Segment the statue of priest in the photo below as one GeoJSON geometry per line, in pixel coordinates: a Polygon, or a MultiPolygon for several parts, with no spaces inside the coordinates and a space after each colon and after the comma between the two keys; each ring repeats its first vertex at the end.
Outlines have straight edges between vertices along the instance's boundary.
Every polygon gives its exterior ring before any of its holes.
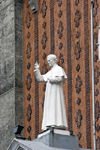
{"type": "Polygon", "coordinates": [[[46,75],[41,75],[40,71],[39,70],[39,64],[36,62],[34,66],[35,68],[34,73],[35,71],[35,76],[38,82],[46,82],[46,90],[45,95],[44,108],[42,124],[42,129],[43,131],[51,127],[59,129],[64,129],[68,128],[66,117],[66,112],[65,108],[64,99],[63,84],[67,78],[67,77],[64,71],[61,67],[57,65],[57,59],[56,55],[52,54],[51,54],[47,56],[47,61],[49,65],[51,68],[52,69],[45,74],[46,75]]]}

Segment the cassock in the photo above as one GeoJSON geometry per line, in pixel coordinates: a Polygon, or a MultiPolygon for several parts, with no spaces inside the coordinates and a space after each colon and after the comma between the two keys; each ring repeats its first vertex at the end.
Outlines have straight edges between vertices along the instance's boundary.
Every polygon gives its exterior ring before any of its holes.
{"type": "Polygon", "coordinates": [[[39,71],[39,69],[35,70],[35,74],[36,78],[39,82],[46,82],[46,90],[45,95],[44,108],[42,124],[42,130],[46,130],[49,127],[53,127],[62,129],[66,129],[68,126],[67,127],[66,113],[64,101],[63,82],[64,83],[67,78],[67,77],[63,69],[64,68],[62,68],[56,64],[56,65],[51,68],[51,70],[44,75],[41,75],[39,71]]]}

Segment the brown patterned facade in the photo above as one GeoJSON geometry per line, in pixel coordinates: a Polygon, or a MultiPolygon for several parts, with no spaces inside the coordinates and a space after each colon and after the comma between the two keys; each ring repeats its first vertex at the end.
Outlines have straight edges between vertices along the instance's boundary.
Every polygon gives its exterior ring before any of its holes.
{"type": "Polygon", "coordinates": [[[97,42],[98,44],[98,30],[97,25],[98,27],[100,23],[99,19],[100,15],[99,9],[100,11],[100,2],[98,0],[94,0],[94,4],[93,17],[93,24],[94,32],[93,31],[94,38],[94,62],[95,60],[94,67],[94,78],[95,82],[94,80],[95,84],[95,109],[96,125],[96,139],[97,149],[100,149],[100,93],[99,95],[100,91],[99,89],[100,85],[99,79],[100,73],[99,73],[100,71],[100,67],[99,67],[100,65],[97,59],[98,57],[98,48],[96,44],[97,42]]]}
{"type": "MultiPolygon", "coordinates": [[[[90,0],[44,0],[38,1],[38,12],[33,14],[27,0],[23,0],[23,53],[24,57],[23,61],[24,67],[24,78],[23,82],[24,92],[24,136],[32,140],[36,138],[41,131],[42,118],[43,114],[44,101],[44,97],[46,86],[44,83],[37,83],[34,74],[34,64],[37,60],[40,64],[40,70],[43,75],[50,69],[47,63],[46,58],[51,52],[57,55],[59,65],[64,68],[68,78],[64,85],[65,102],[66,110],[66,115],[68,122],[68,130],[73,131],[74,135],[79,137],[79,147],[86,148],[93,148],[93,130],[92,123],[93,125],[92,112],[92,92],[91,69],[91,22],[90,15],[91,5],[90,0]]],[[[98,50],[96,45],[98,37],[98,30],[97,26],[99,25],[100,11],[99,13],[100,4],[99,0],[94,0],[94,8],[93,15],[94,23],[93,21],[94,33],[94,56],[95,70],[94,68],[95,76],[95,89],[96,119],[96,138],[97,148],[100,149],[100,101],[99,80],[100,72],[98,58],[98,50]]]]}

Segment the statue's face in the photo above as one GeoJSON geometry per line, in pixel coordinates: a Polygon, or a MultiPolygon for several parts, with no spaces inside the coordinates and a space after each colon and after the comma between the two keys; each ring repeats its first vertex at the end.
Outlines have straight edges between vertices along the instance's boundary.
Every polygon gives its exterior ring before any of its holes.
{"type": "Polygon", "coordinates": [[[54,67],[53,66],[56,62],[52,59],[48,58],[47,61],[50,67],[54,67]]]}

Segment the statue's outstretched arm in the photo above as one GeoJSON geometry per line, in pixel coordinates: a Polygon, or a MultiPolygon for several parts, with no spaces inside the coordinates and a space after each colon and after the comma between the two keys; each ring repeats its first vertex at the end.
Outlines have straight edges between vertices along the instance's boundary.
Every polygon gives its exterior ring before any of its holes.
{"type": "Polygon", "coordinates": [[[35,71],[34,69],[35,76],[38,82],[44,82],[43,76],[41,74],[39,68],[40,66],[37,61],[34,66],[35,67],[35,71]]]}
{"type": "Polygon", "coordinates": [[[36,79],[38,82],[44,82],[43,76],[41,74],[39,69],[35,69],[34,71],[36,79]]]}

